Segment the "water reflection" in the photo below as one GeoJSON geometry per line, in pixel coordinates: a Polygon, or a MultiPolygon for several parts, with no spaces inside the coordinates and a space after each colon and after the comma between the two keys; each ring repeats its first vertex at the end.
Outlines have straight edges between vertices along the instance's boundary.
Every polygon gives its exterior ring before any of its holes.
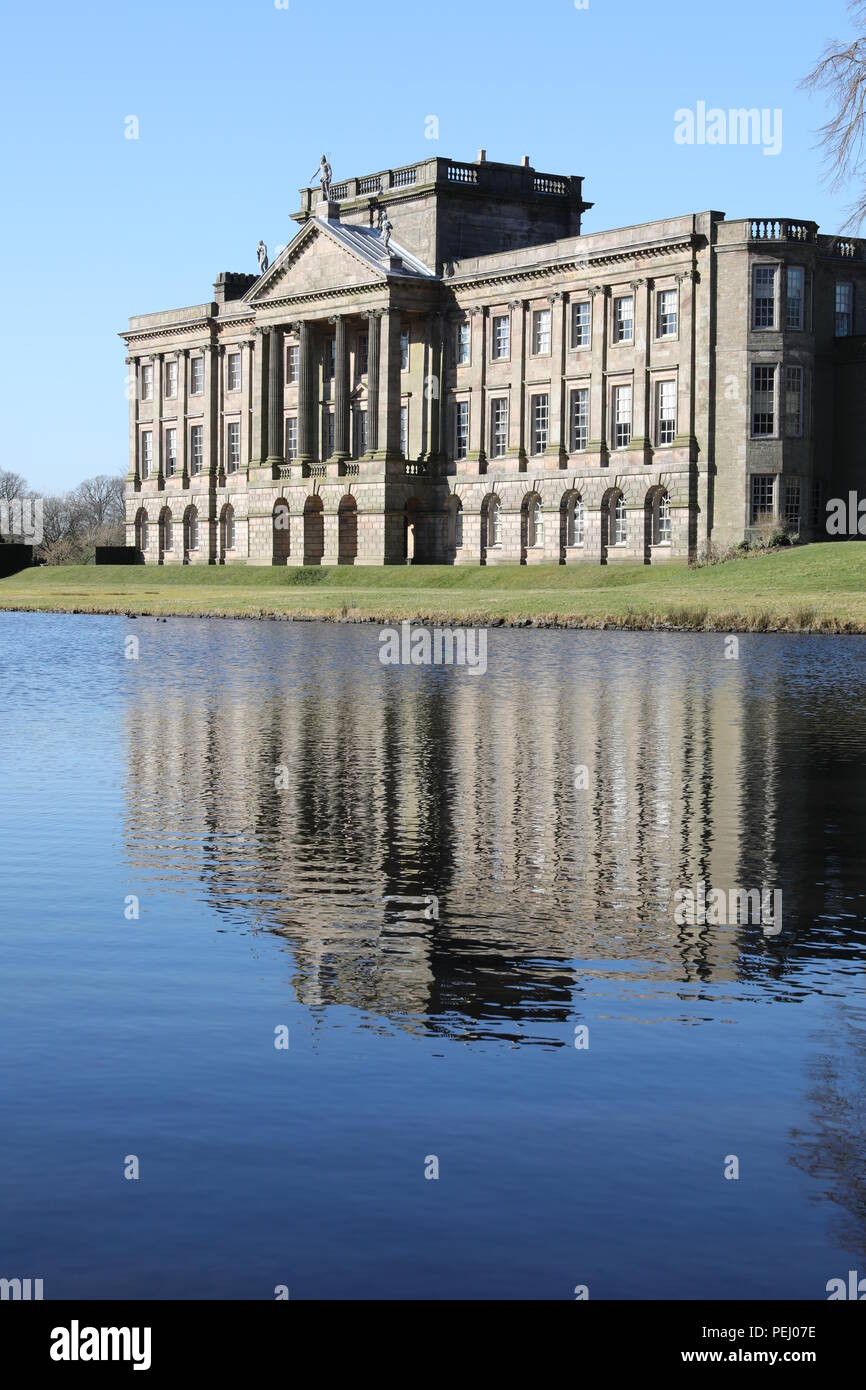
{"type": "Polygon", "coordinates": [[[675,1009],[683,993],[759,987],[766,999],[839,989],[839,975],[863,962],[862,912],[846,913],[841,868],[854,848],[862,811],[851,751],[862,746],[864,709],[850,700],[849,669],[863,675],[862,643],[827,668],[824,643],[742,641],[740,661],[725,661],[723,639],[603,634],[491,633],[488,674],[471,680],[461,671],[381,667],[374,628],[222,625],[176,624],[160,630],[156,659],[139,664],[126,706],[128,854],[143,875],[171,876],[201,888],[216,911],[235,924],[279,933],[288,942],[294,990],[305,1006],[350,1005],[409,1027],[457,1036],[568,1045],[566,1025],[580,1016],[581,997],[601,993],[607,979],[662,993],[675,1009]],[[702,880],[713,887],[782,887],[785,906],[782,936],[766,938],[757,927],[675,926],[671,909],[675,888],[702,880]],[[404,911],[389,898],[436,897],[439,920],[404,911]],[[191,670],[181,647],[195,627],[206,636],[191,670]]]}

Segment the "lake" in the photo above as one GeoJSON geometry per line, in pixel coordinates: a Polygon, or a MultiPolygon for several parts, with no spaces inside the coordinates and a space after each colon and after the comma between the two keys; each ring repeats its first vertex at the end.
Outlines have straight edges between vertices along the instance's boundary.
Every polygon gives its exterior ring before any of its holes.
{"type": "Polygon", "coordinates": [[[45,1298],[293,1298],[554,1298],[825,1298],[827,1281],[866,1267],[864,920],[866,639],[753,635],[733,655],[723,636],[490,630],[485,670],[382,664],[376,626],[0,613],[0,820],[1,1276],[43,1278],[45,1298]],[[779,890],[782,922],[677,920],[677,891],[779,890]]]}

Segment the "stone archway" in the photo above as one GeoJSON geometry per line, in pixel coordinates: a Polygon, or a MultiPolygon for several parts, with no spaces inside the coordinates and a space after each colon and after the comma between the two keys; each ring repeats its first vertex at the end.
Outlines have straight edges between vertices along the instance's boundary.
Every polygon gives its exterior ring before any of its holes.
{"type": "Polygon", "coordinates": [[[357,556],[358,540],[358,525],[357,504],[354,497],[348,494],[340,500],[338,511],[338,564],[353,565],[357,556]]]}
{"type": "Polygon", "coordinates": [[[324,552],[324,515],[322,498],[317,495],[309,495],[306,500],[304,508],[304,545],[303,562],[304,566],[320,565],[324,552]]]}
{"type": "Polygon", "coordinates": [[[284,498],[278,498],[274,505],[272,516],[272,564],[277,565],[287,565],[290,555],[290,511],[288,503],[284,498]]]}

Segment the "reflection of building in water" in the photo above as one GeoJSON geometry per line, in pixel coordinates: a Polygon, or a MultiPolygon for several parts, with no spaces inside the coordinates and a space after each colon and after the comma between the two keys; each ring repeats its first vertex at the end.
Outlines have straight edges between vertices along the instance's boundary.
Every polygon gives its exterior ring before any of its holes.
{"type": "Polygon", "coordinates": [[[129,850],[142,864],[203,883],[216,911],[282,933],[292,945],[297,995],[307,1005],[338,1002],[390,1015],[415,1015],[437,1026],[483,1031],[566,1020],[575,1014],[575,997],[606,978],[635,979],[732,981],[740,974],[744,936],[737,931],[673,925],[673,891],[702,879],[715,886],[777,884],[777,731],[767,701],[752,709],[738,662],[711,676],[698,663],[689,668],[657,639],[549,640],[525,634],[485,680],[442,669],[386,671],[375,659],[375,629],[317,633],[314,641],[333,644],[326,676],[294,673],[295,687],[208,684],[167,703],[160,688],[144,686],[129,710],[129,850]],[[430,895],[438,898],[438,920],[385,899],[430,895]]]}

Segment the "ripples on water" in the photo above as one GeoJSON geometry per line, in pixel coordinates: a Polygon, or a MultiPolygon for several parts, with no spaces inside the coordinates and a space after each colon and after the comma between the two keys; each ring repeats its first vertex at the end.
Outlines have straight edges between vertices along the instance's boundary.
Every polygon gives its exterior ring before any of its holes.
{"type": "Polygon", "coordinates": [[[17,1179],[5,1261],[42,1262],[60,1292],[268,1297],[277,1281],[309,1295],[566,1296],[581,1281],[597,1296],[823,1296],[824,1285],[863,1250],[863,796],[866,646],[861,639],[742,637],[739,660],[726,660],[721,636],[491,631],[487,673],[381,666],[374,626],[96,618],[0,614],[2,669],[4,1030],[16,1067],[7,1078],[9,1164],[17,1179]],[[774,939],[756,927],[675,926],[673,891],[701,880],[711,886],[782,887],[783,932],[774,939]],[[138,1144],[158,1174],[159,1200],[116,1181],[118,1162],[138,1144]],[[293,1032],[285,1058],[267,1041],[280,1022],[293,1032]],[[721,1178],[726,1154],[742,1159],[738,1184],[721,1178]],[[423,1181],[426,1154],[440,1155],[440,1183],[423,1181]],[[129,893],[142,900],[138,922],[122,915],[129,893]],[[588,1051],[573,1047],[576,1025],[590,1027],[588,1051]],[[140,639],[140,660],[124,660],[126,636],[140,639]]]}

